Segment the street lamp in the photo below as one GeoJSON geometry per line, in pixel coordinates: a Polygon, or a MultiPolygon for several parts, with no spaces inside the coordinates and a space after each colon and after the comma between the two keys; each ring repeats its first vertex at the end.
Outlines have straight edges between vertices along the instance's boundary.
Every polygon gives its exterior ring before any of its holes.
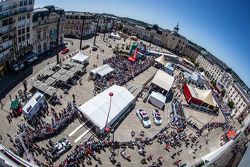
{"type": "Polygon", "coordinates": [[[57,26],[57,33],[56,42],[56,46],[57,60],[57,64],[61,63],[60,62],[58,50],[59,40],[59,36],[60,26],[60,22],[61,16],[58,17],[57,26]]]}
{"type": "Polygon", "coordinates": [[[105,132],[110,132],[110,128],[107,127],[109,115],[111,110],[111,101],[113,94],[114,96],[113,92],[109,92],[110,100],[109,110],[108,113],[105,125],[105,132]]]}
{"type": "Polygon", "coordinates": [[[96,43],[96,38],[98,27],[99,20],[99,16],[97,16],[97,22],[95,32],[94,40],[93,44],[95,47],[96,43]]]}
{"type": "Polygon", "coordinates": [[[105,18],[104,22],[105,24],[104,34],[103,41],[105,41],[105,37],[107,29],[107,25],[108,25],[109,18],[105,18]]]}
{"type": "Polygon", "coordinates": [[[80,46],[79,50],[83,49],[82,48],[82,40],[84,28],[85,21],[85,17],[87,16],[83,15],[82,18],[82,24],[81,31],[80,42],[80,46]]]}

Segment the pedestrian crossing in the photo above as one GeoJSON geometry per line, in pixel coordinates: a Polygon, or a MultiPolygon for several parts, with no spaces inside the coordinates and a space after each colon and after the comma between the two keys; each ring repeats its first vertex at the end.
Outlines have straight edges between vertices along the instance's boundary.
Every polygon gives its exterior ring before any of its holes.
{"type": "Polygon", "coordinates": [[[75,140],[73,141],[76,143],[80,140],[87,134],[90,132],[90,129],[91,131],[94,126],[92,126],[92,127],[88,129],[83,133],[75,140]]]}

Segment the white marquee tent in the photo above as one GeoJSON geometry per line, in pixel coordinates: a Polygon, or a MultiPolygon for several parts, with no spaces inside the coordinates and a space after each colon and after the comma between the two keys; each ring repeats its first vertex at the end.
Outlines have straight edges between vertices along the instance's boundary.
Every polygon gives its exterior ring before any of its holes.
{"type": "Polygon", "coordinates": [[[78,108],[81,113],[89,119],[93,123],[98,127],[99,131],[100,132],[104,132],[106,121],[108,115],[110,103],[110,98],[109,93],[112,91],[113,95],[111,99],[111,108],[108,120],[108,126],[112,126],[112,124],[126,112],[132,104],[135,97],[125,88],[120,86],[114,85],[113,86],[107,89],[101,93],[97,95],[82,105],[78,108]]]}
{"type": "Polygon", "coordinates": [[[71,58],[71,59],[73,62],[77,62],[81,64],[84,64],[88,62],[89,56],[87,56],[81,51],[79,51],[76,55],[71,58]]]}
{"type": "Polygon", "coordinates": [[[167,91],[169,91],[171,88],[174,81],[174,77],[165,72],[161,70],[158,70],[154,77],[152,81],[152,83],[158,86],[167,91]]]}

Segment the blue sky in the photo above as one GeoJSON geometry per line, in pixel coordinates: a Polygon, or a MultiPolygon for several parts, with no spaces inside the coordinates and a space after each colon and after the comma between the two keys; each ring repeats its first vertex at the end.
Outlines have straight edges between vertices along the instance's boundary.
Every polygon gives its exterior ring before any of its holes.
{"type": "Polygon", "coordinates": [[[120,16],[124,16],[144,21],[153,24],[157,24],[164,28],[171,29],[179,22],[180,26],[180,31],[179,33],[196,43],[202,46],[224,62],[238,74],[249,87],[250,85],[250,60],[250,56],[248,51],[250,47],[250,1],[244,0],[198,0],[120,0],[35,0],[35,7],[40,7],[46,5],[54,5],[65,9],[66,10],[71,10],[93,12],[100,12],[111,13],[120,16]]]}

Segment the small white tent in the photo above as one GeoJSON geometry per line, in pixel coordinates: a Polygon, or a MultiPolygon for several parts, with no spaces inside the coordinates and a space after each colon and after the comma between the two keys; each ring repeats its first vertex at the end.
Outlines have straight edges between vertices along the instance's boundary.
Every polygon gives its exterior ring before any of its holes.
{"type": "Polygon", "coordinates": [[[94,124],[98,129],[100,133],[105,131],[104,130],[106,125],[107,116],[109,111],[109,115],[107,126],[112,126],[112,124],[118,120],[123,114],[127,112],[130,107],[133,103],[134,100],[134,96],[125,88],[120,86],[114,85],[113,86],[107,89],[101,93],[91,99],[82,105],[78,108],[80,112],[94,124]],[[109,93],[112,91],[113,95],[110,100],[110,98],[109,93]]]}
{"type": "Polygon", "coordinates": [[[76,62],[82,64],[90,63],[88,62],[89,60],[89,56],[83,55],[85,54],[81,51],[78,51],[78,53],[70,59],[74,62],[76,62]]]}
{"type": "Polygon", "coordinates": [[[156,92],[153,91],[150,96],[149,98],[149,102],[155,106],[160,109],[163,109],[164,105],[165,105],[166,97],[160,93],[156,92]]]}
{"type": "Polygon", "coordinates": [[[116,33],[112,32],[109,37],[112,38],[117,39],[121,39],[120,35],[116,33]]]}
{"type": "Polygon", "coordinates": [[[111,68],[108,64],[104,64],[106,65],[103,65],[92,70],[91,70],[90,74],[95,78],[96,74],[100,75],[102,77],[113,71],[115,69],[111,68]]]}

